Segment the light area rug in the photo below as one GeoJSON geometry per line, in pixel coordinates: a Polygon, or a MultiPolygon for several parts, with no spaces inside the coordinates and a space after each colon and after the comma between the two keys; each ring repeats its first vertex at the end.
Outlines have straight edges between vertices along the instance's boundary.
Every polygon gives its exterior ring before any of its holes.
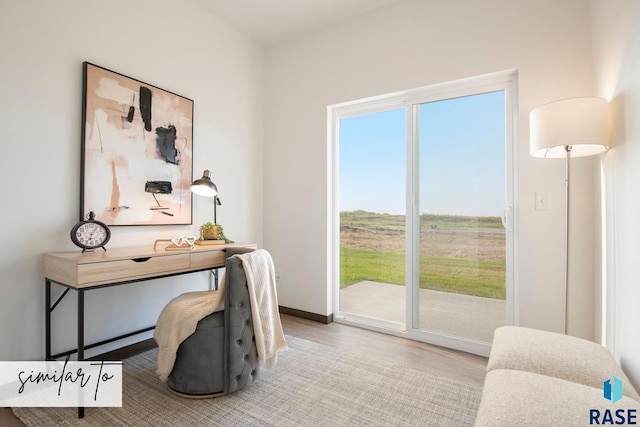
{"type": "Polygon", "coordinates": [[[157,348],[124,360],[123,408],[85,408],[85,419],[78,419],[76,408],[13,408],[14,413],[28,426],[281,426],[473,426],[482,391],[479,386],[405,367],[382,363],[369,358],[291,336],[286,336],[290,349],[279,354],[276,368],[261,371],[260,379],[247,387],[230,395],[210,399],[185,399],[172,394],[156,376],[157,348]]]}

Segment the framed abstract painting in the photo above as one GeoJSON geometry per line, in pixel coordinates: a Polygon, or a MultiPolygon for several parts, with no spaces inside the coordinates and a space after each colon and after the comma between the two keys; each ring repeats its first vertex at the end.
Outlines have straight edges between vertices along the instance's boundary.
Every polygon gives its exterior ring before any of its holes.
{"type": "Polygon", "coordinates": [[[80,220],[91,210],[95,213],[96,219],[108,225],[175,225],[192,223],[192,194],[189,189],[192,182],[193,116],[193,101],[186,98],[84,61],[83,85],[81,191],[80,220]]]}

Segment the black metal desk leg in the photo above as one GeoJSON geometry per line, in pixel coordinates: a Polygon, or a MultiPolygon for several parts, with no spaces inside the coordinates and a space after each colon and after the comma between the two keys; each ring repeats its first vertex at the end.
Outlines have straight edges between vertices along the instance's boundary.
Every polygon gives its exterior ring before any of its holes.
{"type": "MultiPolygon", "coordinates": [[[[78,289],[77,292],[78,317],[77,322],[77,361],[84,361],[84,289],[78,289]]],[[[84,418],[84,407],[78,407],[78,418],[84,418]]]]}
{"type": "Polygon", "coordinates": [[[77,353],[77,357],[78,361],[84,361],[84,289],[78,289],[77,294],[78,302],[77,300],[78,308],[78,320],[77,325],[78,329],[77,334],[77,346],[78,344],[77,353]]]}
{"type": "Polygon", "coordinates": [[[45,360],[51,360],[51,297],[51,282],[49,279],[45,279],[45,360]]]}

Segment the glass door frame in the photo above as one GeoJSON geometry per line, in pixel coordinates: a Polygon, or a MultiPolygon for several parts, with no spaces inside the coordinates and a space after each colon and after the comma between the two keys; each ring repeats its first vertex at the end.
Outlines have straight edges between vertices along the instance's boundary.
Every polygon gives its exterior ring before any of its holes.
{"type": "Polygon", "coordinates": [[[503,219],[506,231],[506,314],[505,325],[518,324],[517,257],[517,235],[518,225],[516,184],[518,150],[515,142],[517,133],[517,71],[511,70],[492,74],[334,105],[328,107],[328,225],[328,278],[333,297],[334,317],[335,321],[480,355],[489,356],[490,344],[455,336],[417,329],[417,294],[419,290],[419,259],[419,210],[418,178],[419,166],[417,127],[417,105],[424,103],[496,91],[505,91],[505,205],[503,219]],[[339,123],[342,118],[390,110],[404,108],[406,113],[406,225],[405,229],[406,249],[405,279],[406,299],[406,322],[404,331],[383,322],[340,311],[339,303],[340,281],[339,143],[339,123]]]}

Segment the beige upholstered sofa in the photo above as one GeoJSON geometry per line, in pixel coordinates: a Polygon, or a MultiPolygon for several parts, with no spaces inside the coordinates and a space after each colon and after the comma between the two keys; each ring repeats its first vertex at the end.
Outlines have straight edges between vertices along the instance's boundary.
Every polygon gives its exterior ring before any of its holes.
{"type": "Polygon", "coordinates": [[[521,327],[507,326],[496,329],[480,404],[476,420],[476,426],[532,426],[555,425],[561,426],[609,424],[640,424],[640,397],[607,349],[598,344],[570,336],[521,327]],[[614,396],[615,403],[605,397],[604,382],[614,377],[622,381],[623,388],[622,397],[614,396]]]}

